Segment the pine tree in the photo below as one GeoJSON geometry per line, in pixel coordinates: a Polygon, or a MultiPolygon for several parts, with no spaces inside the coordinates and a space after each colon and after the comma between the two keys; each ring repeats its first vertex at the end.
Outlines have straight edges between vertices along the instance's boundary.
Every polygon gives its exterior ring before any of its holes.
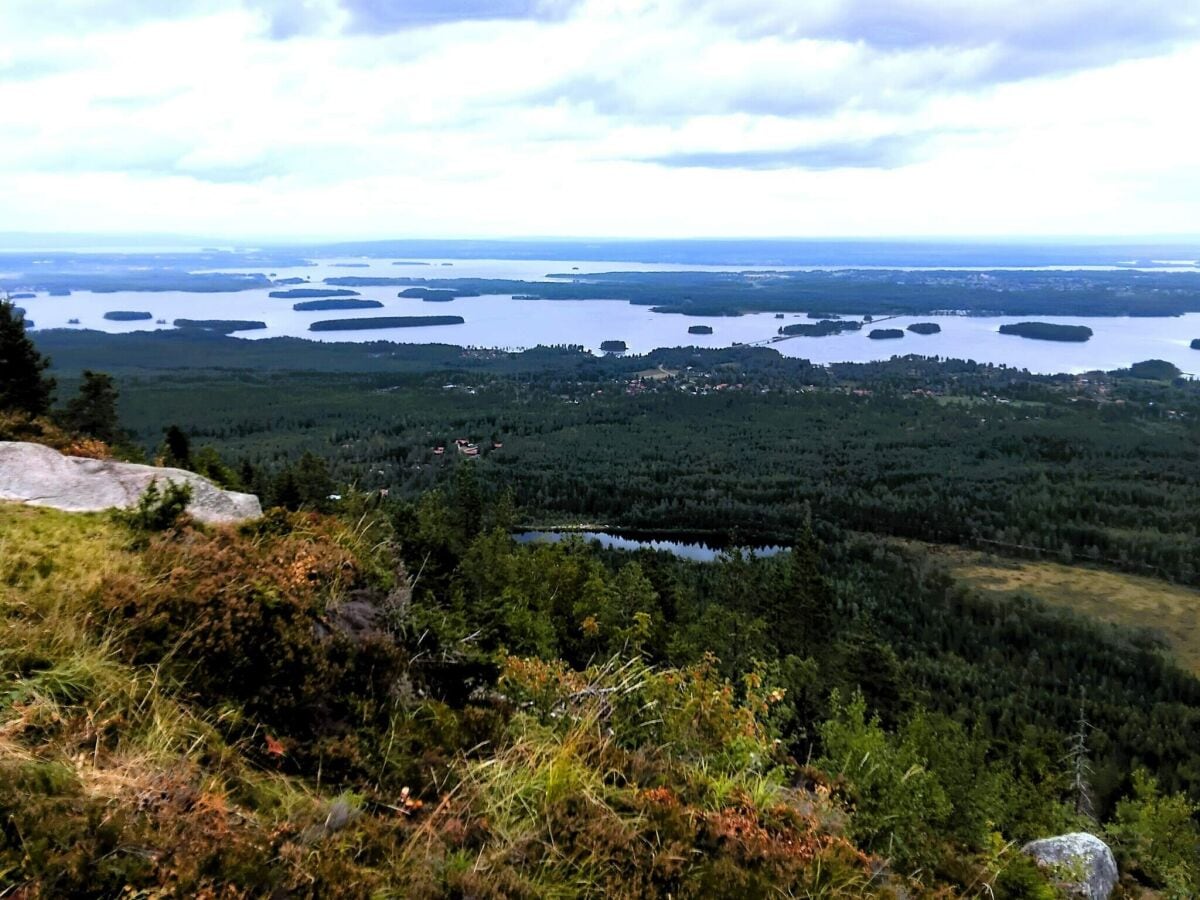
{"type": "Polygon", "coordinates": [[[62,424],[71,431],[112,444],[118,443],[125,437],[119,423],[117,408],[118,391],[112,378],[109,374],[83,370],[83,379],[77,395],[68,402],[61,416],[62,424]]]}
{"type": "Polygon", "coordinates": [[[7,300],[0,300],[0,410],[23,412],[31,416],[41,416],[49,411],[55,386],[54,379],[43,374],[51,362],[41,355],[27,335],[23,318],[7,300]]]}

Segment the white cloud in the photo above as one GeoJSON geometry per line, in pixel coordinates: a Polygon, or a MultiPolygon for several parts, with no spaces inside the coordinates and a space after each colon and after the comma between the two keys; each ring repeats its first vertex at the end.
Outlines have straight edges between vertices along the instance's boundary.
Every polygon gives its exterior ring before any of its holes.
{"type": "Polygon", "coordinates": [[[1094,23],[1070,45],[1070,25],[1097,13],[1091,0],[988,31],[1012,13],[1012,2],[964,5],[950,21],[928,3],[906,0],[888,22],[870,14],[877,4],[823,0],[798,20],[795,3],[761,0],[722,3],[701,14],[670,1],[590,0],[578,8],[511,2],[506,20],[481,20],[463,3],[459,22],[378,24],[366,34],[334,0],[288,4],[224,0],[188,3],[182,16],[164,16],[161,4],[109,3],[107,17],[88,18],[98,4],[53,0],[45,16],[31,0],[5,0],[0,27],[9,38],[0,56],[0,105],[7,121],[0,152],[1,230],[166,231],[236,236],[649,235],[1123,233],[1193,231],[1200,198],[1191,84],[1200,83],[1200,46],[1184,26],[1196,16],[1188,5],[1150,7],[1123,47],[1114,23],[1094,23]],[[1031,65],[1058,41],[1062,66],[1031,65]]]}

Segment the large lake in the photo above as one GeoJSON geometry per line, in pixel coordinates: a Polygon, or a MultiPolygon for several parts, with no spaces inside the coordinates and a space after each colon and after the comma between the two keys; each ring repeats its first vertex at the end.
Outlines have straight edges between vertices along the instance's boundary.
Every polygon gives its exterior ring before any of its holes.
{"type": "MultiPolygon", "coordinates": [[[[520,349],[542,344],[579,344],[596,351],[603,340],[624,340],[633,354],[671,346],[727,347],[733,344],[769,341],[783,324],[803,318],[790,313],[783,322],[770,313],[711,318],[661,314],[621,301],[592,300],[582,301],[515,300],[510,296],[485,296],[434,303],[396,297],[399,287],[359,288],[362,298],[380,300],[385,306],[371,310],[295,312],[291,300],[270,298],[266,289],[226,293],[155,292],[75,293],[67,297],[39,296],[19,302],[39,328],[80,327],[115,333],[169,327],[148,322],[111,322],[102,317],[107,310],[149,311],[156,319],[201,318],[262,320],[268,328],[236,335],[248,339],[289,335],[325,341],[390,341],[520,349]],[[312,320],[348,317],[451,314],[464,317],[465,325],[314,333],[307,330],[312,320]],[[690,335],[689,325],[710,324],[713,335],[690,335]]],[[[820,363],[873,361],[911,353],[1005,364],[1041,373],[1115,369],[1149,358],[1170,360],[1186,373],[1200,373],[1200,351],[1190,349],[1190,341],[1200,337],[1200,313],[1172,318],[1054,317],[900,317],[888,320],[885,327],[902,328],[916,321],[937,321],[941,334],[880,341],[868,339],[865,331],[819,338],[793,338],[768,345],[782,353],[820,363]],[[1037,341],[998,334],[1000,324],[1031,319],[1091,326],[1094,338],[1082,344],[1037,341]]],[[[678,271],[681,266],[598,261],[495,260],[427,260],[428,265],[398,265],[387,259],[328,259],[311,266],[273,271],[275,278],[303,277],[318,286],[324,278],[355,275],[410,276],[420,278],[472,277],[541,280],[550,272],[578,274],[609,271],[678,271]]],[[[688,270],[741,271],[747,267],[687,266],[688,270]]]]}

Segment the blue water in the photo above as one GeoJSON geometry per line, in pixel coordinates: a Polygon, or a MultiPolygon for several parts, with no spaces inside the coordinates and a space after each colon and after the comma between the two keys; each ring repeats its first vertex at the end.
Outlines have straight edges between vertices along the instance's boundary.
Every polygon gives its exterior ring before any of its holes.
{"type": "MultiPolygon", "coordinates": [[[[402,343],[441,343],[517,350],[543,344],[577,344],[598,352],[602,340],[624,340],[634,355],[661,347],[694,346],[712,348],[771,341],[781,324],[804,319],[790,312],[783,323],[771,313],[712,318],[653,313],[649,307],[608,300],[563,301],[515,300],[510,296],[469,297],[442,304],[397,298],[398,288],[360,288],[362,298],[379,300],[383,307],[346,313],[326,311],[295,312],[291,300],[268,297],[269,289],[224,293],[156,292],[76,293],[66,297],[39,296],[21,303],[39,328],[80,327],[116,333],[170,327],[149,322],[108,322],[102,316],[108,310],[141,310],[169,323],[176,318],[248,319],[265,321],[267,328],[235,335],[245,339],[291,336],[327,341],[356,342],[387,340],[402,343]],[[306,330],[319,318],[397,316],[458,315],[466,319],[463,325],[316,333],[306,330]],[[689,335],[689,325],[710,324],[712,335],[689,335]]],[[[908,354],[966,359],[1047,373],[1118,369],[1144,359],[1166,359],[1187,373],[1200,373],[1200,351],[1190,350],[1190,340],[1200,337],[1200,313],[1171,318],[1062,317],[1038,316],[1037,320],[1089,326],[1095,334],[1087,343],[1045,342],[998,334],[998,326],[1031,317],[899,316],[885,326],[904,329],[911,322],[933,320],[942,326],[941,334],[922,336],[909,333],[902,339],[877,342],[866,337],[868,329],[820,338],[795,338],[767,345],[784,355],[808,359],[815,363],[870,362],[908,354]]],[[[602,272],[616,270],[677,271],[678,265],[605,261],[479,260],[429,261],[432,266],[400,266],[387,259],[326,259],[313,266],[274,270],[279,278],[301,276],[318,285],[323,278],[346,274],[436,277],[476,277],[537,280],[554,271],[602,272]],[[346,262],[367,263],[367,268],[342,268],[346,262]]],[[[738,267],[688,266],[692,269],[734,270],[738,267]]]]}
{"type": "MultiPolygon", "coordinates": [[[[718,548],[702,543],[693,543],[668,540],[638,540],[600,531],[526,531],[513,536],[518,543],[557,543],[574,538],[580,539],[587,543],[597,542],[606,549],[630,551],[645,549],[670,553],[680,558],[701,562],[711,562],[727,554],[727,548],[718,548]]],[[[761,557],[773,556],[787,549],[779,546],[766,546],[751,548],[740,548],[761,557]]]]}

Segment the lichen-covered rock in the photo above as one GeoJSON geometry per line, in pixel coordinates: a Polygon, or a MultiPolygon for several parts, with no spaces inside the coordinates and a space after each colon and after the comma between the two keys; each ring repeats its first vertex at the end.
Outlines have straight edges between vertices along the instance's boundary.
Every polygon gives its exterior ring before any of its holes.
{"type": "Polygon", "coordinates": [[[1073,833],[1034,841],[1024,846],[1021,851],[1032,857],[1039,866],[1049,871],[1059,887],[1070,896],[1092,900],[1107,900],[1118,882],[1118,870],[1111,850],[1102,840],[1088,833],[1073,833]]]}
{"type": "Polygon", "coordinates": [[[236,522],[259,517],[262,513],[258,498],[253,495],[223,490],[201,476],[185,470],[69,456],[39,444],[0,441],[0,499],[78,512],[134,507],[151,483],[187,483],[193,492],[187,511],[199,521],[210,523],[236,522]]]}

